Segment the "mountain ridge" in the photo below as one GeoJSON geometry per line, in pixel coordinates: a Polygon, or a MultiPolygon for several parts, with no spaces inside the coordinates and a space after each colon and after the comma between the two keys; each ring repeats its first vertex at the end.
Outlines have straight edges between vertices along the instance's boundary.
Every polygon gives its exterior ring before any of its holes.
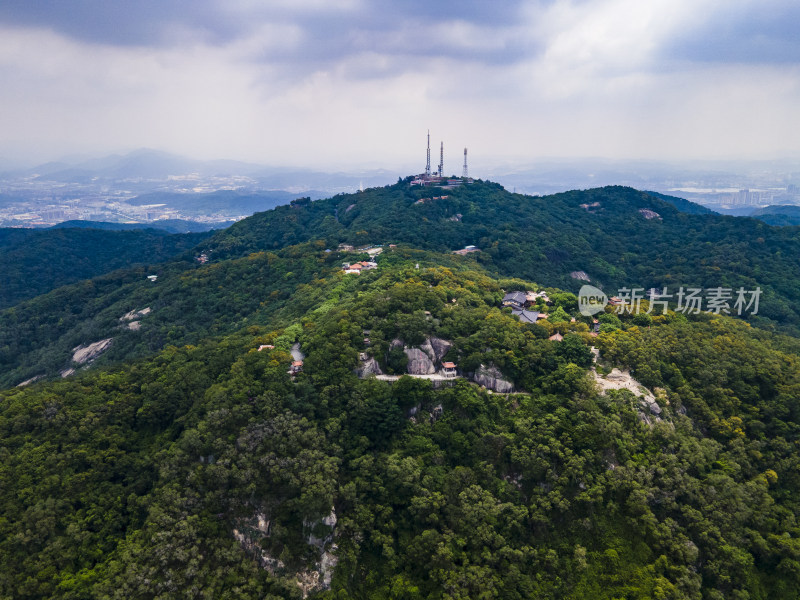
{"type": "MultiPolygon", "coordinates": [[[[392,185],[315,201],[299,200],[266,213],[258,213],[213,236],[202,246],[212,261],[319,239],[332,248],[343,242],[352,245],[401,243],[436,251],[453,251],[471,244],[481,249],[476,260],[501,276],[518,276],[576,292],[582,283],[569,275],[574,272],[585,272],[594,285],[612,290],[624,287],[657,288],[764,288],[762,316],[773,321],[773,326],[800,327],[800,292],[784,274],[800,271],[800,238],[795,231],[772,227],[756,220],[727,217],[708,212],[687,214],[659,197],[630,188],[610,187],[535,197],[509,193],[497,184],[480,181],[451,190],[411,187],[409,178],[392,185]],[[650,220],[640,211],[650,211],[658,216],[650,220]]],[[[676,199],[683,208],[697,209],[676,199]]]]}

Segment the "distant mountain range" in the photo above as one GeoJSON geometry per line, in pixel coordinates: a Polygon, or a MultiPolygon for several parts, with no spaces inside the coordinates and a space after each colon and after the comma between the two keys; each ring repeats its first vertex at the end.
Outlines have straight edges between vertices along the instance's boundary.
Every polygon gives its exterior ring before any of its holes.
{"type": "Polygon", "coordinates": [[[327,172],[262,165],[232,160],[198,160],[149,149],[141,149],[122,155],[116,154],[98,158],[56,161],[46,163],[30,168],[0,171],[0,179],[27,177],[36,177],[64,183],[86,183],[100,180],[118,182],[163,181],[169,178],[192,176],[202,179],[216,177],[244,177],[250,180],[242,186],[256,189],[270,189],[285,190],[290,188],[304,191],[322,190],[312,195],[319,196],[327,193],[386,184],[397,180],[398,174],[387,170],[368,170],[348,172],[327,172]]]}

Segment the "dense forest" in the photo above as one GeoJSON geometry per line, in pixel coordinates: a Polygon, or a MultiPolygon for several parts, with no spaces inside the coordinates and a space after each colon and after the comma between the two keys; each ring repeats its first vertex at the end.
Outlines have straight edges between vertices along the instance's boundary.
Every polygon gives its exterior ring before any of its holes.
{"type": "Polygon", "coordinates": [[[325,253],[319,244],[307,244],[271,253],[266,252],[202,267],[195,261],[174,261],[158,265],[120,270],[104,276],[60,288],[0,313],[0,386],[10,386],[41,376],[53,376],[70,367],[74,347],[104,339],[113,339],[112,347],[94,364],[101,365],[147,356],[169,344],[180,345],[195,343],[208,336],[233,332],[246,325],[272,322],[281,312],[297,318],[325,293],[325,288],[309,285],[338,267],[336,255],[325,253]],[[131,329],[124,315],[149,308],[148,314],[137,319],[138,328],[131,329]],[[148,280],[151,274],[158,276],[156,281],[148,280]]]}
{"type": "Polygon", "coordinates": [[[355,277],[335,273],[310,287],[325,290],[301,317],[278,329],[255,325],[190,346],[170,347],[151,358],[46,385],[4,391],[0,416],[0,515],[1,597],[298,597],[325,577],[324,556],[336,556],[327,598],[464,598],[574,597],[579,598],[793,598],[800,583],[797,428],[800,375],[796,339],[776,337],[728,317],[665,315],[638,326],[632,316],[608,313],[605,332],[592,339],[585,321],[525,325],[498,305],[505,288],[536,285],[492,279],[479,271],[421,265],[419,254],[398,252],[375,272],[355,277]],[[372,355],[388,369],[394,338],[413,346],[432,336],[452,342],[447,356],[464,370],[491,363],[516,385],[516,394],[492,394],[464,378],[437,390],[430,381],[405,377],[393,383],[355,376],[360,352],[372,355]],[[627,389],[601,394],[592,382],[590,342],[602,351],[597,372],[624,365],[657,395],[659,419],[642,417],[641,401],[627,389]],[[290,344],[298,341],[306,354],[302,373],[289,376],[290,344]],[[561,343],[546,339],[556,329],[567,335],[561,343]]]}
{"type": "Polygon", "coordinates": [[[44,230],[0,228],[0,310],[67,284],[84,280],[122,268],[138,264],[160,263],[191,249],[208,236],[207,232],[178,235],[169,235],[165,232],[156,230],[114,231],[94,229],[61,228],[44,230]]]}
{"type": "Polygon", "coordinates": [[[778,281],[777,268],[794,266],[793,233],[753,221],[686,213],[650,195],[618,187],[535,198],[510,194],[488,182],[433,194],[400,183],[394,186],[315,202],[305,200],[253,217],[201,241],[192,253],[159,264],[124,269],[59,288],[0,312],[0,458],[0,598],[414,598],[759,599],[796,598],[800,583],[800,342],[792,330],[794,281],[778,281]],[[769,319],[743,319],[709,313],[629,314],[609,306],[594,319],[579,313],[571,271],[580,268],[604,286],[669,281],[701,286],[755,283],[765,289],[769,319]],[[546,291],[535,307],[547,319],[523,323],[501,300],[511,290],[546,291]],[[338,244],[385,243],[375,269],[347,276],[340,264],[367,258],[359,249],[338,251],[338,244]],[[72,358],[76,346],[113,338],[105,353],[81,367],[72,358]],[[427,354],[436,370],[455,364],[456,378],[409,376],[408,372],[427,354]],[[476,244],[482,251],[459,257],[450,250],[476,244]],[[201,251],[212,257],[204,266],[192,258],[201,251]],[[754,231],[764,238],[744,252],[754,231]]]}
{"type": "Polygon", "coordinates": [[[613,293],[622,287],[663,288],[676,292],[679,287],[753,289],[760,286],[763,291],[759,315],[753,320],[763,326],[799,333],[800,328],[800,284],[792,274],[800,272],[800,229],[773,227],[754,219],[684,212],[703,212],[701,207],[676,198],[668,202],[656,195],[618,186],[537,197],[509,193],[496,183],[480,182],[450,190],[411,187],[406,179],[394,185],[313,202],[306,199],[248,218],[215,235],[206,244],[212,258],[221,259],[322,238],[330,248],[341,242],[353,244],[402,243],[442,252],[474,245],[481,249],[478,260],[495,275],[527,278],[575,292],[585,282],[571,278],[571,273],[584,272],[594,284],[613,293]]]}

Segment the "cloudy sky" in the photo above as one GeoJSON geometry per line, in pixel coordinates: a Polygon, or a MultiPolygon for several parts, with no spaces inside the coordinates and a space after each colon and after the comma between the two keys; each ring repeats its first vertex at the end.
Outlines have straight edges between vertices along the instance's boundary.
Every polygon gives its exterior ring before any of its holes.
{"type": "Polygon", "coordinates": [[[445,141],[445,161],[457,173],[465,145],[477,162],[530,161],[540,157],[590,157],[663,159],[800,157],[800,1],[787,0],[535,0],[526,2],[318,0],[3,0],[0,4],[0,155],[48,159],[71,153],[100,153],[150,147],[200,158],[227,158],[315,168],[423,166],[425,135],[430,127],[433,142],[445,141]]]}

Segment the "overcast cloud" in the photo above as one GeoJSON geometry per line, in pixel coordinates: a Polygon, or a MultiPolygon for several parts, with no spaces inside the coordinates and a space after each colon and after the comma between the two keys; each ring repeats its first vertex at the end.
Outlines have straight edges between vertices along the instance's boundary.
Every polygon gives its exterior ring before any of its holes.
{"type": "Polygon", "coordinates": [[[543,156],[675,159],[800,157],[800,39],[795,30],[800,20],[800,3],[790,0],[590,0],[489,3],[467,2],[281,0],[267,3],[254,0],[4,1],[0,6],[0,155],[49,159],[65,153],[97,153],[151,147],[201,158],[235,158],[265,163],[323,168],[421,165],[427,128],[435,142],[445,140],[447,169],[457,173],[464,146],[469,146],[473,162],[529,161],[543,156]]]}

